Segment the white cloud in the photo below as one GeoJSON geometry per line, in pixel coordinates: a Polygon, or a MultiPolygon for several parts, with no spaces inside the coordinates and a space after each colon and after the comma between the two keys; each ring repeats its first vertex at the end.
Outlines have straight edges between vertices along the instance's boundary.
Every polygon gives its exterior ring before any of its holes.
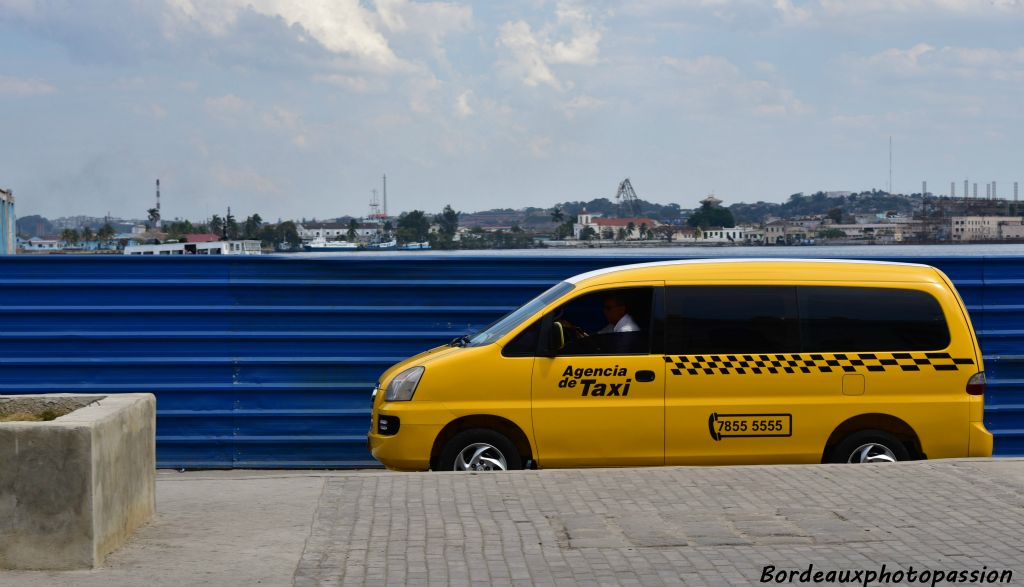
{"type": "Polygon", "coordinates": [[[968,15],[975,14],[1010,13],[1024,9],[1024,3],[1020,0],[819,0],[811,5],[813,10],[827,17],[842,17],[868,15],[917,14],[932,14],[937,11],[968,15]]]}
{"type": "MultiPolygon", "coordinates": [[[[242,40],[265,41],[268,32],[286,35],[294,43],[286,49],[306,59],[315,54],[307,49],[311,46],[319,46],[346,67],[370,71],[380,74],[415,73],[423,67],[417,62],[424,51],[443,53],[442,44],[449,34],[469,29],[472,24],[472,9],[468,6],[445,2],[415,2],[408,0],[377,0],[374,4],[358,0],[203,0],[109,0],[100,7],[45,0],[0,0],[0,15],[36,29],[78,51],[85,45],[97,53],[91,57],[116,60],[162,51],[166,46],[195,44],[197,40],[231,41],[242,40]],[[398,56],[394,46],[397,39],[415,39],[404,45],[409,57],[398,56]]],[[[237,59],[239,49],[265,61],[264,44],[255,43],[235,43],[227,54],[237,59]]]]}
{"type": "Polygon", "coordinates": [[[569,28],[572,36],[568,41],[559,40],[549,47],[551,63],[578,65],[593,65],[597,63],[599,54],[599,45],[602,38],[602,31],[594,26],[593,18],[582,5],[575,2],[564,1],[558,3],[556,7],[557,26],[564,28],[569,28]]]}
{"type": "Polygon", "coordinates": [[[407,83],[407,87],[409,106],[412,111],[421,114],[429,113],[433,111],[435,107],[435,96],[442,86],[442,82],[433,76],[414,78],[407,83]]]}
{"type": "Polygon", "coordinates": [[[166,22],[165,35],[174,36],[180,27],[197,25],[210,34],[221,36],[228,34],[243,10],[250,10],[263,15],[281,19],[289,26],[299,26],[328,51],[353,57],[364,63],[388,72],[409,67],[393,51],[384,35],[375,26],[373,13],[362,7],[358,0],[305,0],[298,2],[287,0],[221,0],[212,2],[193,0],[165,0],[172,11],[166,22]]]}
{"type": "Polygon", "coordinates": [[[302,148],[309,145],[309,133],[300,113],[280,106],[262,108],[233,94],[228,94],[220,97],[209,98],[204,101],[204,110],[212,117],[232,128],[242,127],[263,129],[287,136],[293,145],[302,148]]]}
{"type": "Polygon", "coordinates": [[[404,32],[412,29],[428,31],[432,34],[441,36],[468,28],[472,20],[472,7],[446,2],[411,2],[407,0],[376,0],[375,4],[379,18],[384,26],[391,31],[404,32]]]}
{"type": "Polygon", "coordinates": [[[0,75],[0,95],[26,97],[51,94],[57,91],[55,87],[47,83],[37,80],[25,79],[0,75]]]}
{"type": "Polygon", "coordinates": [[[217,0],[165,0],[170,10],[164,20],[164,32],[167,37],[176,38],[182,30],[197,27],[214,36],[225,36],[231,33],[243,10],[282,20],[288,27],[300,27],[317,43],[332,53],[352,58],[355,65],[380,73],[409,72],[418,69],[413,63],[397,55],[386,33],[411,35],[427,38],[432,52],[441,53],[441,44],[450,33],[468,30],[472,21],[472,7],[445,2],[412,2],[408,0],[376,0],[373,9],[356,0],[217,0]]]}
{"type": "Polygon", "coordinates": [[[473,98],[473,94],[472,90],[466,90],[457,96],[455,103],[455,112],[457,117],[464,119],[474,115],[475,112],[469,101],[473,98]]]}
{"type": "Polygon", "coordinates": [[[607,102],[588,95],[582,95],[575,97],[564,103],[562,108],[567,118],[571,120],[580,114],[587,112],[597,111],[605,106],[607,102]]]}
{"type": "Polygon", "coordinates": [[[341,74],[321,74],[313,76],[314,81],[324,83],[342,88],[357,94],[362,94],[370,92],[372,88],[372,84],[366,77],[360,76],[353,76],[341,74]]]}
{"type": "Polygon", "coordinates": [[[762,79],[753,79],[744,74],[738,66],[722,56],[706,55],[690,59],[670,57],[664,57],[661,61],[681,78],[679,100],[685,102],[690,109],[699,108],[708,111],[733,115],[741,113],[772,117],[808,114],[812,109],[797,97],[792,90],[780,86],[775,82],[762,79]]]}
{"type": "Polygon", "coordinates": [[[663,59],[664,63],[684,76],[690,77],[729,79],[737,78],[740,74],[738,67],[724,57],[707,55],[691,59],[668,57],[663,59]]]}
{"type": "Polygon", "coordinates": [[[774,0],[774,7],[785,23],[790,24],[803,24],[809,22],[812,18],[812,14],[808,9],[794,5],[793,0],[774,0]]]}
{"type": "Polygon", "coordinates": [[[217,98],[209,98],[204,101],[204,108],[208,114],[217,118],[224,119],[230,119],[250,112],[254,109],[248,102],[232,94],[228,94],[217,98]]]}
{"type": "Polygon", "coordinates": [[[562,83],[553,72],[551,65],[593,66],[598,63],[603,32],[594,22],[594,17],[578,2],[563,0],[556,3],[555,21],[546,23],[535,31],[525,20],[505,22],[500,28],[497,46],[508,54],[499,64],[506,72],[518,78],[526,85],[532,87],[546,85],[562,92],[572,85],[562,83]]]}
{"type": "Polygon", "coordinates": [[[729,23],[745,18],[756,18],[764,16],[767,7],[782,24],[797,26],[834,25],[845,27],[855,22],[862,27],[865,21],[904,20],[910,21],[938,16],[984,18],[1024,17],[1024,0],[774,0],[770,3],[760,0],[629,0],[620,8],[622,12],[649,18],[655,18],[683,10],[691,14],[705,15],[729,23]]]}
{"type": "Polygon", "coordinates": [[[219,166],[212,171],[215,182],[226,188],[243,191],[262,193],[276,193],[282,190],[272,178],[262,175],[252,168],[244,167],[233,167],[219,166]]]}
{"type": "Polygon", "coordinates": [[[502,24],[498,41],[498,45],[506,49],[511,55],[513,61],[505,63],[505,68],[522,79],[522,82],[528,86],[534,87],[544,84],[561,91],[561,85],[554,75],[545,59],[545,50],[543,46],[534,35],[529,24],[523,21],[502,24]]]}
{"type": "Polygon", "coordinates": [[[1000,50],[988,48],[936,47],[922,43],[906,49],[891,48],[866,57],[847,57],[846,63],[862,77],[875,77],[880,74],[885,76],[910,79],[937,79],[953,77],[963,79],[987,79],[1004,82],[1024,82],[1024,46],[1011,50],[1000,50]]]}
{"type": "Polygon", "coordinates": [[[300,114],[291,110],[278,106],[262,113],[260,117],[264,128],[280,131],[290,136],[292,143],[296,146],[302,148],[308,146],[308,138],[302,118],[300,114]]]}
{"type": "Polygon", "coordinates": [[[538,136],[531,140],[529,145],[530,151],[533,157],[539,159],[547,158],[548,156],[553,142],[552,139],[546,136],[538,136]]]}

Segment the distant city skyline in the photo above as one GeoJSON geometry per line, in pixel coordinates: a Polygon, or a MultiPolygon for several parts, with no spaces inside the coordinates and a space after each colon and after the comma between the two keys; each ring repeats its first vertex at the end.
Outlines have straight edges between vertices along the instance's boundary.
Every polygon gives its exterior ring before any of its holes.
{"type": "MultiPolygon", "coordinates": [[[[878,188],[866,188],[858,190],[824,190],[820,189],[804,192],[793,192],[782,198],[764,198],[747,201],[737,201],[723,200],[721,206],[728,207],[734,204],[752,204],[759,201],[781,203],[794,193],[810,195],[820,192],[831,195],[848,195],[869,192],[873,190],[886,191],[878,188]]],[[[281,216],[280,221],[296,221],[323,222],[345,217],[369,219],[374,217],[368,199],[367,210],[362,213],[325,214],[301,216],[281,216]]],[[[539,208],[552,211],[554,206],[570,202],[586,202],[603,197],[613,202],[617,201],[613,195],[609,196],[598,196],[594,198],[553,202],[546,205],[531,205],[517,206],[501,205],[485,208],[458,210],[463,215],[502,209],[521,210],[525,208],[539,208]]],[[[1020,191],[1019,182],[1010,182],[1006,189],[993,194],[990,190],[975,197],[971,191],[967,192],[966,200],[997,200],[1011,202],[1019,201],[1020,191]]],[[[52,220],[89,218],[93,219],[106,218],[107,214],[101,215],[67,213],[51,216],[30,212],[20,214],[20,217],[40,215],[52,220]]],[[[192,215],[169,217],[162,217],[163,222],[179,221],[206,222],[215,214],[223,219],[227,213],[226,209],[207,216],[192,215]]],[[[908,196],[925,193],[933,197],[950,197],[949,191],[937,192],[924,183],[916,191],[900,192],[892,192],[896,196],[908,196]]],[[[239,220],[254,214],[260,214],[265,223],[275,223],[279,219],[266,216],[258,210],[243,210],[233,209],[232,214],[239,220]]],[[[109,217],[112,221],[127,222],[138,221],[142,223],[147,222],[144,214],[117,214],[112,212],[109,217]]],[[[642,198],[646,202],[660,205],[677,204],[683,209],[696,209],[700,207],[700,200],[691,206],[684,206],[676,202],[655,202],[642,198]]],[[[428,207],[418,209],[430,214],[438,213],[446,204],[439,204],[432,208],[428,207]]],[[[392,211],[387,218],[396,218],[410,210],[392,211]]],[[[965,197],[964,193],[957,191],[953,197],[961,200],[965,197]]],[[[985,188],[991,188],[993,182],[985,182],[985,188]]],[[[155,205],[155,196],[149,207],[155,205]]],[[[977,187],[978,181],[970,184],[977,187]]],[[[953,181],[950,185],[960,185],[953,181]]],[[[713,194],[706,194],[702,198],[713,194]]]]}
{"type": "Polygon", "coordinates": [[[367,215],[372,191],[387,172],[390,210],[438,211],[446,204],[469,211],[614,197],[617,183],[629,176],[641,199],[691,208],[712,191],[727,202],[782,201],[793,192],[888,189],[890,136],[893,144],[892,192],[913,193],[927,180],[931,193],[942,194],[949,185],[997,183],[1000,196],[1012,198],[1012,183],[1023,178],[1024,111],[1017,103],[1024,92],[1024,0],[533,0],[515,3],[384,0],[112,0],[101,5],[24,0],[0,1],[0,184],[15,191],[19,215],[143,216],[154,203],[153,180],[161,178],[163,218],[207,218],[231,207],[243,216],[257,211],[267,219],[367,215]]]}

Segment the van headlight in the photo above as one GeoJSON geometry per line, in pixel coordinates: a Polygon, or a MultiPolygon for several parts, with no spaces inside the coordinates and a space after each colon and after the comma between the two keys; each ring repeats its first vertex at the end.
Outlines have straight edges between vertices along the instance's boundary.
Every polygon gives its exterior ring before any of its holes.
{"type": "Polygon", "coordinates": [[[385,392],[385,401],[407,401],[411,400],[425,369],[421,366],[417,366],[406,370],[394,377],[388,385],[385,392]]]}

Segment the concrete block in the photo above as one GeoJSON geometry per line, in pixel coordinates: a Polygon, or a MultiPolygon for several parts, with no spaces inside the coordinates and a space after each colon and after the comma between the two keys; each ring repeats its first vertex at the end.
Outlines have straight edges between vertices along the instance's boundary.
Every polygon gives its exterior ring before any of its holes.
{"type": "Polygon", "coordinates": [[[149,394],[75,395],[54,394],[48,395],[0,396],[0,415],[13,411],[74,410],[49,422],[0,422],[0,569],[65,569],[90,568],[100,565],[108,554],[123,544],[137,527],[149,520],[155,511],[155,397],[149,394]]]}

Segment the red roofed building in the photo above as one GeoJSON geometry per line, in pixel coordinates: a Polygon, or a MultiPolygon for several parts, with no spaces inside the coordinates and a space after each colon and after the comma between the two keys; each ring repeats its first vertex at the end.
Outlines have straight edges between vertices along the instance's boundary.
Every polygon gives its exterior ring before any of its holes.
{"type": "Polygon", "coordinates": [[[618,239],[620,229],[626,231],[626,240],[640,240],[640,227],[645,224],[648,229],[653,229],[660,225],[656,220],[649,218],[610,218],[594,217],[584,209],[579,213],[577,222],[574,226],[574,237],[578,239],[582,231],[588,227],[594,230],[598,238],[609,240],[607,233],[611,229],[611,239],[618,239]],[[628,230],[630,224],[634,225],[632,231],[628,230]]]}
{"type": "Polygon", "coordinates": [[[185,237],[185,242],[190,243],[198,243],[215,242],[220,240],[220,236],[213,234],[186,234],[185,237]]]}

